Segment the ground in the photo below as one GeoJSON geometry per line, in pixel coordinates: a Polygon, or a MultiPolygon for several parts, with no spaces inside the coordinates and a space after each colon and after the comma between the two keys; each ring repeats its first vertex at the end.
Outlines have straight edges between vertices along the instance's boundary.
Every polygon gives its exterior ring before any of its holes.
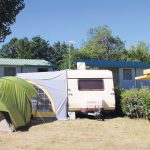
{"type": "Polygon", "coordinates": [[[22,149],[29,150],[104,150],[102,149],[109,150],[150,150],[150,122],[143,120],[137,120],[125,118],[115,118],[107,119],[104,121],[100,121],[82,118],[83,119],[79,119],[67,121],[56,121],[32,126],[26,131],[19,131],[11,133],[0,132],[0,150],[18,150],[22,149]]]}

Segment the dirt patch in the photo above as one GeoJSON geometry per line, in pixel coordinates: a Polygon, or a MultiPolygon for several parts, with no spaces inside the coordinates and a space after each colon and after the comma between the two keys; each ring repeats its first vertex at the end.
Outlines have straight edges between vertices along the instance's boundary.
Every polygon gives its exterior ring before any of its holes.
{"type": "Polygon", "coordinates": [[[150,122],[143,120],[134,120],[126,118],[115,118],[113,119],[106,119],[103,123],[103,121],[92,120],[88,119],[81,119],[66,121],[56,121],[49,123],[41,124],[30,127],[29,130],[24,132],[20,131],[12,133],[8,133],[0,132],[0,150],[18,150],[22,149],[29,150],[83,150],[97,150],[101,149],[114,150],[121,150],[119,149],[125,150],[129,149],[136,150],[150,150],[150,122]]]}

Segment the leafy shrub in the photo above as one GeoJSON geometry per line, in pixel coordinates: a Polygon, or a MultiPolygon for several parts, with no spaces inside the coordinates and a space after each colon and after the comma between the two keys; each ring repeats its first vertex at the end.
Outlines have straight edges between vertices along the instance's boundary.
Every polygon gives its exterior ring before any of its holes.
{"type": "Polygon", "coordinates": [[[150,90],[147,88],[144,87],[139,90],[137,89],[126,90],[122,92],[121,97],[121,102],[122,110],[124,114],[131,118],[144,118],[150,120],[150,90]]]}
{"type": "Polygon", "coordinates": [[[120,87],[115,87],[114,92],[115,90],[115,106],[116,104],[115,113],[114,111],[115,115],[119,116],[123,116],[123,114],[121,106],[121,93],[122,93],[124,89],[118,88],[120,87]]]}

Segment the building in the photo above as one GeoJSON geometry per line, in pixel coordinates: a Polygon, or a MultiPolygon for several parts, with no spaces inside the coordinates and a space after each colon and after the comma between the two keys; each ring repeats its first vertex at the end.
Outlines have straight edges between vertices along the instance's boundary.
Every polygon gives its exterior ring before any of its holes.
{"type": "Polygon", "coordinates": [[[143,70],[150,68],[150,64],[142,62],[133,62],[117,61],[99,60],[78,60],[77,63],[77,69],[104,69],[111,70],[113,73],[114,83],[115,87],[118,87],[127,89],[134,88],[132,87],[140,88],[143,86],[149,86],[150,88],[150,81],[142,80],[135,80],[135,77],[143,75],[143,70]]]}
{"type": "Polygon", "coordinates": [[[55,65],[54,65],[51,63],[47,61],[39,59],[16,59],[4,58],[0,58],[0,77],[5,76],[14,76],[18,73],[36,72],[44,72],[49,71],[54,69],[55,65]]]}

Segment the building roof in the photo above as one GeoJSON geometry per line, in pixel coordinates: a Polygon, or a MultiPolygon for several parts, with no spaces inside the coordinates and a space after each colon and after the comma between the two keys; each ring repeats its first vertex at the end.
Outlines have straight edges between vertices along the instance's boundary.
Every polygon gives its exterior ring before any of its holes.
{"type": "Polygon", "coordinates": [[[116,68],[150,68],[150,64],[142,62],[131,62],[127,61],[129,62],[123,61],[118,61],[102,60],[77,60],[77,62],[85,62],[86,67],[87,66],[96,67],[109,67],[113,68],[111,67],[116,68]]]}
{"type": "Polygon", "coordinates": [[[19,59],[5,58],[0,58],[0,65],[3,66],[3,65],[8,66],[38,66],[49,67],[53,67],[54,65],[52,63],[45,60],[37,59],[19,59]]]}

